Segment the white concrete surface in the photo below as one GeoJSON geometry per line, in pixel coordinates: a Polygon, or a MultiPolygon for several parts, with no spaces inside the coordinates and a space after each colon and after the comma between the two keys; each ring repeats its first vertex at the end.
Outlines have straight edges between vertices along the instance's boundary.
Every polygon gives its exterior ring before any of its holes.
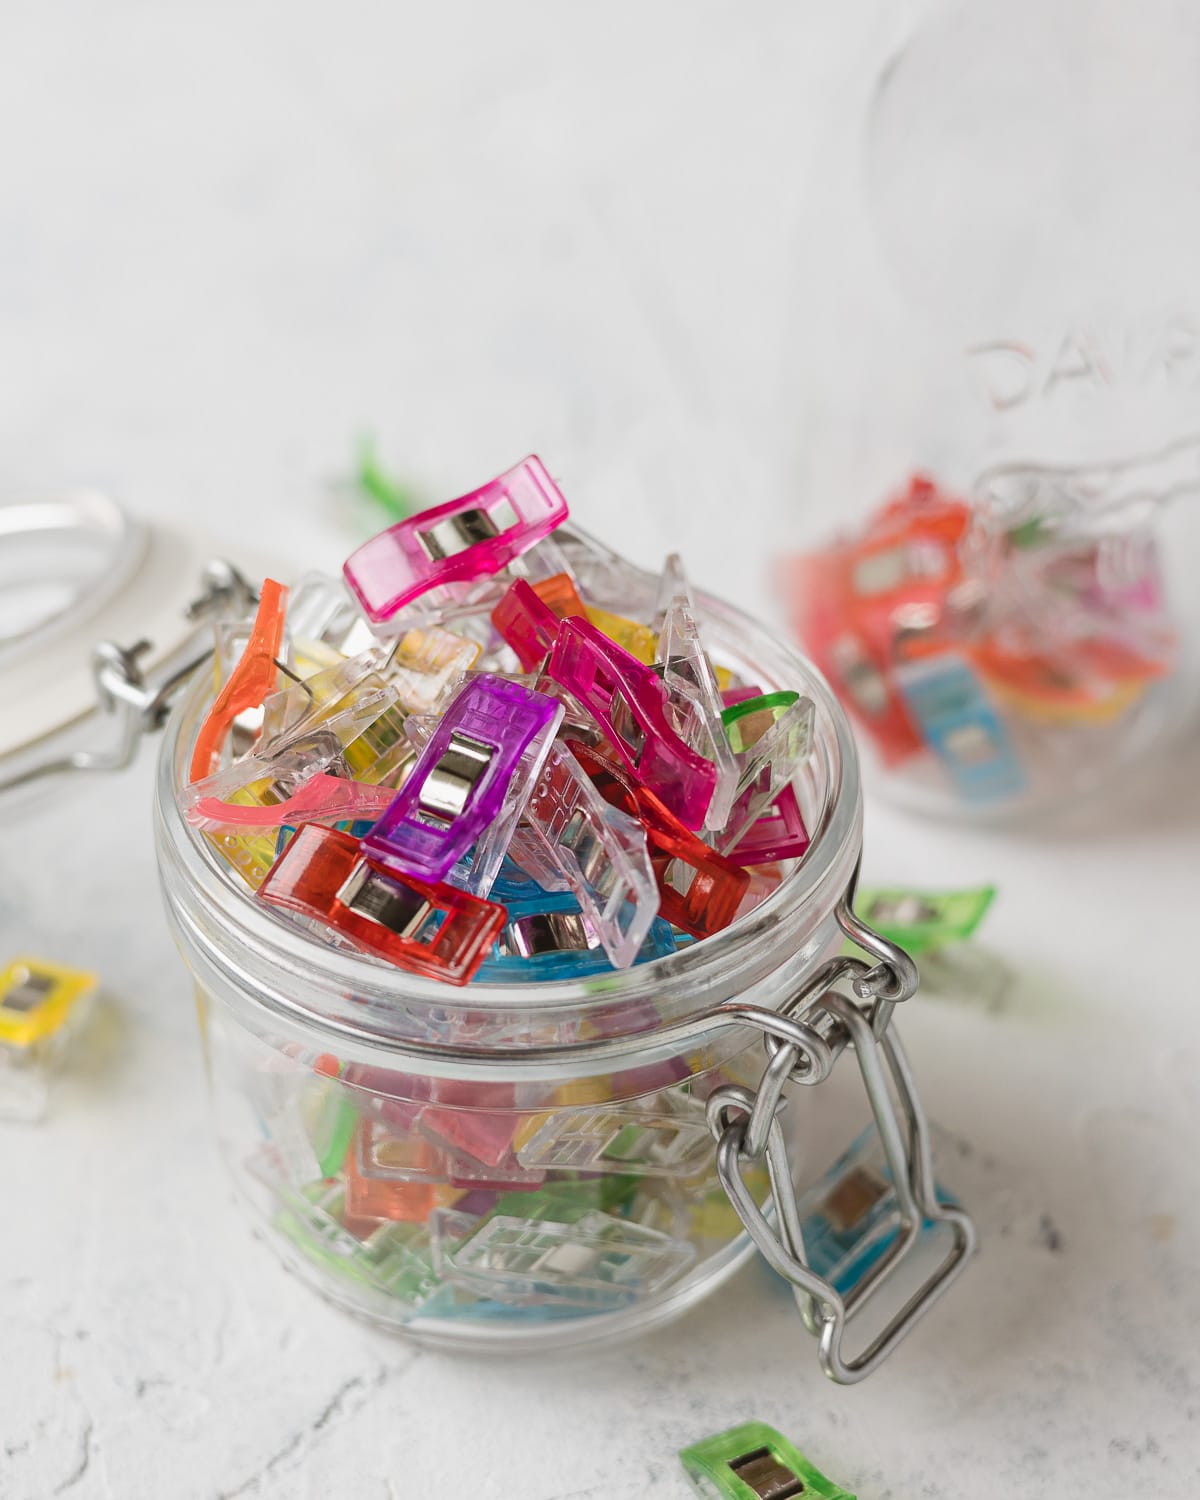
{"type": "MultiPolygon", "coordinates": [[[[824,1383],[784,1287],[757,1265],[689,1319],[650,1339],[576,1361],[490,1362],[416,1351],[347,1321],[282,1273],[237,1217],[211,1143],[189,988],[161,920],[149,834],[150,746],[126,776],[66,785],[0,810],[0,952],[39,950],[102,972],[106,998],[89,1054],[62,1079],[44,1125],[0,1129],[0,1493],[4,1500],[294,1500],[331,1496],[370,1500],[682,1500],[676,1448],[753,1415],[775,1423],[861,1500],[1028,1500],[1143,1493],[1186,1500],[1200,1489],[1200,1228],[1195,1169],[1200,1029],[1193,935],[1200,884],[1200,765],[1193,739],[1168,768],[1066,824],[1002,836],[918,824],[871,803],[865,877],[876,882],[999,883],[986,937],[1017,976],[998,1009],[956,994],[914,1000],[902,1022],[930,1113],[964,1144],[942,1173],[979,1216],[984,1250],[969,1275],[882,1372],[853,1391],[824,1383]]],[[[797,351],[788,326],[807,163],[840,82],[896,19],[883,4],[398,5],[385,3],[13,4],[0,11],[0,493],[100,482],[145,517],[183,518],[305,564],[340,559],[353,538],[326,491],[364,427],[430,499],[455,494],[534,447],[561,477],[583,521],[649,563],[680,541],[699,581],[760,608],[773,518],[793,503],[779,392],[797,351]]],[[[828,497],[795,497],[812,526],[830,520],[828,497]]]]}

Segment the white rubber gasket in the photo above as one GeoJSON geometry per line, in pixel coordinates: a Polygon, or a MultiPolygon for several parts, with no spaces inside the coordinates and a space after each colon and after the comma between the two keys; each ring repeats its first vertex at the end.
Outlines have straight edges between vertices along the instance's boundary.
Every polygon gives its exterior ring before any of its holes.
{"type": "Polygon", "coordinates": [[[100,492],[81,491],[54,498],[0,506],[0,659],[58,635],[71,633],[85,616],[93,614],[123,586],[139,565],[146,543],[145,530],[100,492]]]}
{"type": "Polygon", "coordinates": [[[186,618],[186,607],[196,595],[203,567],[220,549],[200,535],[132,522],[107,497],[86,493],[40,503],[0,506],[0,589],[15,577],[19,583],[61,585],[66,604],[24,630],[7,623],[0,641],[0,758],[68,727],[97,706],[91,663],[92,647],[109,638],[127,646],[143,639],[153,642],[155,658],[181,643],[194,627],[186,618]],[[87,573],[85,552],[102,555],[106,542],[112,551],[107,565],[87,573]],[[22,551],[28,562],[28,573],[22,573],[22,551]]]}

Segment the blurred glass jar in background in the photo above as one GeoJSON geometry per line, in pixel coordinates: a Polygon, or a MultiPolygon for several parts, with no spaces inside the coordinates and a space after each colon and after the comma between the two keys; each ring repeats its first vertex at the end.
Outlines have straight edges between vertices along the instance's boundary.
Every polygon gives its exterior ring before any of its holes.
{"type": "Polygon", "coordinates": [[[792,622],[856,719],[873,783],[925,811],[1005,817],[1101,784],[1165,746],[1192,708],[1186,646],[1196,638],[1194,570],[1200,565],[1200,199],[1194,180],[1200,149],[1200,14],[1159,0],[1133,9],[1105,0],[981,1],[936,9],[851,95],[810,191],[812,236],[803,253],[797,347],[801,514],[782,530],[803,554],[782,573],[792,622]]]}

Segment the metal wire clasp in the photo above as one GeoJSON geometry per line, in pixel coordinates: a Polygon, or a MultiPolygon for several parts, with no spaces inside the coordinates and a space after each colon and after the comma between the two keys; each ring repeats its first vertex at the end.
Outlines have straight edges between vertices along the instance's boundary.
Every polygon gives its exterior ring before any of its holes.
{"type": "Polygon", "coordinates": [[[890,1023],[892,1008],[915,992],[918,975],[912,960],[904,951],[864,925],[851,911],[853,885],[838,910],[838,923],[852,940],[881,961],[874,967],[849,956],[831,960],[780,1011],[813,1040],[806,1048],[763,1027],[769,1059],[757,1091],[731,1084],[714,1091],[707,1104],[709,1126],[717,1140],[717,1172],[730,1201],[767,1262],[790,1283],[806,1327],[819,1339],[819,1359],[826,1374],[837,1383],[855,1383],[874,1371],[963,1270],[977,1243],[974,1225],[961,1209],[938,1202],[934,1186],[928,1128],[900,1040],[890,1023]],[[808,1266],[795,1188],[779,1116],[788,1084],[809,1085],[823,1081],[846,1046],[854,1051],[888,1166],[897,1204],[897,1232],[887,1251],[845,1296],[808,1266]],[[859,1355],[847,1356],[842,1347],[849,1321],[885,1291],[927,1224],[949,1225],[953,1242],[939,1263],[859,1355]],[[766,1158],[775,1222],[768,1218],[745,1183],[745,1167],[766,1158]]]}
{"type": "Polygon", "coordinates": [[[257,594],[233,564],[215,559],[204,568],[199,595],[186,607],[186,618],[195,623],[188,636],[148,669],[143,667],[144,658],[154,650],[151,642],[142,639],[129,648],[112,641],[101,641],[92,650],[92,668],[100,713],[117,724],[116,739],[109,749],[76,751],[68,755],[43,758],[0,780],[0,793],[61,772],[119,770],[130,764],[141,736],[160,728],[178,690],[212,652],[212,622],[216,617],[241,618],[254,603],[257,594]]]}

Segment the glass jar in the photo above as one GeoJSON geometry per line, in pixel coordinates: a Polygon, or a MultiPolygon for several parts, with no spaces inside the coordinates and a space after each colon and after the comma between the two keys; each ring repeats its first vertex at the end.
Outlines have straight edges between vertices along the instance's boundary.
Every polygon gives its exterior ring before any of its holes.
{"type": "MultiPolygon", "coordinates": [[[[765,690],[801,687],[817,705],[816,747],[795,787],[812,845],[757,906],[715,937],[636,967],[576,981],[452,988],[335,947],[283,920],[253,898],[179,810],[192,744],[212,696],[212,673],[201,672],[170,716],[159,760],[154,824],[168,919],[192,975],[222,1154],[254,1223],[287,1265],[332,1301],[383,1326],[432,1342],[475,1348],[577,1344],[649,1327],[684,1310],[731,1275],[758,1243],[803,1262],[790,1186],[782,1210],[767,1204],[770,1176],[786,1175],[776,1114],[785,1083],[819,1081],[851,1035],[865,1077],[894,1043],[890,1005],[916,985],[911,960],[859,926],[848,910],[861,848],[862,807],[855,754],[846,720],[816,671],[731,606],[704,598],[702,619],[715,656],[765,690]],[[831,1011],[812,1008],[852,980],[866,1002],[840,1032],[831,1011]],[[751,1123],[765,1031],[770,1055],[768,1096],[751,1123]],[[839,956],[848,933],[884,962],[876,966],[839,956]],[[735,1212],[722,1184],[743,1200],[735,1212]]],[[[879,1126],[900,1203],[892,1237],[896,1259],[940,1207],[932,1201],[922,1123],[914,1097],[904,1131],[890,1115],[879,1126]]],[[[842,1294],[801,1263],[798,1295],[810,1313],[814,1285],[845,1321],[842,1294]]],[[[938,1288],[970,1251],[970,1226],[963,1216],[955,1252],[938,1288]]],[[[858,1378],[835,1349],[827,1366],[836,1378],[858,1378]]],[[[804,1109],[790,1109],[792,1141],[805,1135],[804,1109]]]]}
{"type": "Polygon", "coordinates": [[[1200,19],[1168,0],[969,0],[884,18],[873,61],[850,84],[807,193],[809,232],[799,253],[796,345],[803,350],[788,397],[797,444],[799,500],[781,531],[809,554],[827,542],[831,517],[853,538],[851,603],[814,622],[810,590],[788,583],[798,626],[862,729],[866,781],[920,811],[995,819],[1059,806],[1070,796],[1144,772],[1149,757],[1166,749],[1194,714],[1200,436],[1194,418],[1200,331],[1194,268],[1200,248],[1200,215],[1192,185],[1200,112],[1194,81],[1200,19]],[[969,507],[971,520],[953,557],[935,528],[949,507],[969,507]],[[874,512],[873,535],[858,530],[874,512]]]}

